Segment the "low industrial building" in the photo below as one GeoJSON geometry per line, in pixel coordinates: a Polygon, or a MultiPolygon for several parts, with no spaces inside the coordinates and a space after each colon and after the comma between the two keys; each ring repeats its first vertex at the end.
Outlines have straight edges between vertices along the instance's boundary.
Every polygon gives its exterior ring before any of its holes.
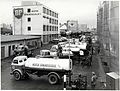
{"type": "Polygon", "coordinates": [[[1,59],[11,56],[12,56],[15,48],[16,47],[21,44],[26,45],[30,48],[33,49],[40,47],[41,47],[41,40],[40,36],[35,36],[21,35],[1,35],[1,59]]]}

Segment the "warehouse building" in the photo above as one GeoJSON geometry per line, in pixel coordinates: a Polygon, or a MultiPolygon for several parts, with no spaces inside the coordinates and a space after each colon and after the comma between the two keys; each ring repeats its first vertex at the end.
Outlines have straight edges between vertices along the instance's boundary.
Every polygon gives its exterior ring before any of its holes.
{"type": "Polygon", "coordinates": [[[34,35],[41,36],[41,39],[43,43],[47,43],[55,38],[57,38],[59,33],[58,24],[58,13],[42,4],[38,2],[32,1],[23,1],[21,6],[15,6],[14,5],[13,10],[14,15],[13,18],[14,23],[13,21],[14,28],[13,26],[14,32],[13,30],[14,35],[34,35]]]}
{"type": "Polygon", "coordinates": [[[1,35],[1,59],[11,56],[12,56],[15,48],[16,47],[21,44],[26,45],[27,45],[29,49],[34,49],[40,47],[41,47],[41,40],[40,36],[35,36],[21,35],[1,35]]]}

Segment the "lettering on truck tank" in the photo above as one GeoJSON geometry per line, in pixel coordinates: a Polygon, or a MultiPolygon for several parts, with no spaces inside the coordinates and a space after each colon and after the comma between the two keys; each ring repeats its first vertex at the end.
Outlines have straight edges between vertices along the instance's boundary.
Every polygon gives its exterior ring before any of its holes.
{"type": "Polygon", "coordinates": [[[40,64],[40,66],[49,67],[56,67],[56,65],[50,64],[40,64]]]}
{"type": "Polygon", "coordinates": [[[50,64],[40,64],[40,65],[37,63],[31,64],[34,66],[38,66],[49,67],[56,67],[56,65],[50,64]]]}

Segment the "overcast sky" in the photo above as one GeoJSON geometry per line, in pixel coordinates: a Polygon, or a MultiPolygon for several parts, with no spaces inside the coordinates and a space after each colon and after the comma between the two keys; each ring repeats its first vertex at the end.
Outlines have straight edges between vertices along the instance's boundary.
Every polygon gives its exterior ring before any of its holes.
{"type": "MultiPolygon", "coordinates": [[[[97,19],[97,13],[99,2],[99,0],[23,0],[26,1],[38,1],[52,9],[58,12],[59,14],[59,19],[61,23],[63,23],[67,21],[68,20],[78,20],[80,24],[88,24],[89,27],[93,26],[96,27],[97,19]]],[[[13,18],[13,13],[12,6],[17,6],[21,5],[21,1],[24,1],[22,0],[0,0],[0,23],[12,24],[13,18]]]]}

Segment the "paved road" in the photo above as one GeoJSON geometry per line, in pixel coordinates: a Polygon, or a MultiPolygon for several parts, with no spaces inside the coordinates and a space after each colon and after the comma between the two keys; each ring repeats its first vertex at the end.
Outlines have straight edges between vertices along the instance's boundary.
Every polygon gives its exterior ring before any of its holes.
{"type": "MultiPolygon", "coordinates": [[[[31,75],[30,78],[31,79],[19,81],[15,81],[11,75],[10,74],[10,65],[12,58],[7,58],[9,59],[2,60],[1,65],[2,63],[1,76],[1,89],[4,90],[49,90],[47,89],[52,90],[62,90],[63,88],[63,82],[60,83],[62,84],[50,85],[47,79],[47,76],[43,76],[39,78],[40,77],[34,76],[31,75]]],[[[91,72],[93,71],[97,73],[98,76],[99,74],[99,63],[97,59],[97,58],[96,54],[94,57],[93,55],[93,60],[92,67],[89,68],[87,67],[82,68],[80,64],[78,64],[74,66],[73,67],[73,71],[74,73],[72,74],[77,74],[81,73],[82,74],[87,75],[87,79],[88,85],[87,89],[89,90],[91,89],[90,84],[91,72]]],[[[45,48],[49,49],[52,45],[47,45],[45,47],[44,45],[41,49],[47,49],[45,48]]],[[[39,54],[40,49],[39,49],[38,49],[34,51],[35,54],[39,54]]],[[[100,89],[100,85],[98,81],[98,84],[95,89],[99,90],[100,89]]],[[[72,79],[73,79],[77,76],[74,75],[73,77],[72,75],[72,79]]]]}

